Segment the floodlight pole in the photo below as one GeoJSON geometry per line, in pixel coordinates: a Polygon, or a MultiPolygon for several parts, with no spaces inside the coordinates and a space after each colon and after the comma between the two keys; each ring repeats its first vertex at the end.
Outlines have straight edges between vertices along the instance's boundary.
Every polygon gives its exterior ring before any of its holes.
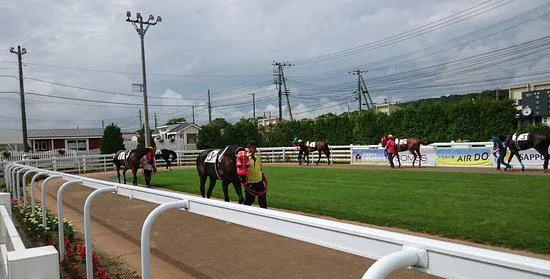
{"type": "Polygon", "coordinates": [[[144,104],[144,112],[145,128],[144,126],[145,146],[147,147],[151,147],[150,138],[149,120],[148,109],[147,90],[146,75],[145,56],[144,45],[144,41],[145,35],[149,27],[158,23],[162,21],[162,19],[159,15],[156,19],[153,15],[150,15],[147,21],[144,21],[140,13],[136,13],[136,19],[130,19],[131,15],[131,11],[127,11],[126,15],[127,17],[126,21],[131,22],[138,34],[140,38],[141,45],[142,67],[143,90],[144,104]]]}

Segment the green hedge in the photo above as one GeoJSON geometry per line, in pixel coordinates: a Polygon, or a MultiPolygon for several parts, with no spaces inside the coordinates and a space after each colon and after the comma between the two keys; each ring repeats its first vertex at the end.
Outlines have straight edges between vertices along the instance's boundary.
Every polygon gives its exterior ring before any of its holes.
{"type": "MultiPolygon", "coordinates": [[[[467,141],[489,141],[492,134],[503,134],[517,131],[516,109],[510,100],[497,100],[487,97],[480,97],[476,98],[466,97],[452,102],[441,100],[420,101],[401,106],[389,116],[382,113],[367,111],[344,113],[339,115],[331,114],[321,115],[315,122],[309,121],[285,121],[277,125],[258,128],[252,120],[243,119],[232,125],[219,118],[210,125],[205,125],[199,133],[197,145],[199,149],[214,147],[220,148],[228,144],[244,145],[250,139],[256,140],[260,146],[290,146],[293,137],[297,136],[305,140],[323,140],[333,145],[364,144],[378,144],[380,137],[385,133],[390,133],[400,137],[415,137],[432,142],[467,141]]],[[[545,130],[550,131],[548,127],[537,126],[529,129],[545,130]]],[[[527,131],[528,127],[521,129],[527,131]]]]}

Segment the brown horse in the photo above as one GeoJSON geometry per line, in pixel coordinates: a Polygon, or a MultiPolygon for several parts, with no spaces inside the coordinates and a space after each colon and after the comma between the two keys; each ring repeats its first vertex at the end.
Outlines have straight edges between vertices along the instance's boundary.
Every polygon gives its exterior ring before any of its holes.
{"type": "MultiPolygon", "coordinates": [[[[428,145],[429,142],[414,138],[398,139],[396,138],[399,142],[396,141],[396,147],[397,151],[396,156],[398,160],[398,167],[401,167],[400,158],[398,152],[404,151],[408,151],[414,156],[413,161],[413,167],[415,166],[415,162],[418,157],[418,167],[422,166],[421,165],[421,160],[420,145],[428,145]]],[[[385,135],[381,137],[380,142],[384,148],[388,140],[387,136],[385,135]]]]}
{"type": "Polygon", "coordinates": [[[123,168],[123,180],[126,185],[126,179],[125,174],[128,169],[132,169],[133,179],[133,185],[137,186],[137,172],[141,166],[144,171],[144,175],[147,187],[150,187],[150,182],[152,173],[156,172],[154,150],[149,148],[139,148],[126,151],[121,150],[116,152],[113,158],[113,163],[117,170],[117,174],[118,182],[121,183],[120,176],[120,169],[123,168]]]}
{"type": "Polygon", "coordinates": [[[318,151],[318,160],[316,164],[317,165],[318,165],[320,161],[323,152],[326,156],[328,165],[330,165],[330,149],[328,145],[328,144],[323,141],[311,142],[307,142],[307,143],[300,140],[299,140],[297,144],[297,145],[300,149],[300,151],[299,151],[302,155],[300,160],[299,161],[299,165],[301,165],[304,160],[306,161],[308,166],[310,164],[309,157],[310,152],[318,151]]]}
{"type": "Polygon", "coordinates": [[[234,187],[239,199],[240,205],[245,201],[242,192],[242,179],[239,175],[237,169],[237,153],[246,149],[233,145],[231,145],[222,150],[210,149],[206,150],[199,154],[196,160],[196,165],[200,181],[200,190],[202,197],[210,198],[217,180],[222,180],[222,188],[224,195],[224,200],[228,202],[230,201],[228,190],[229,184],[233,184],[234,187]],[[207,191],[205,191],[205,184],[208,177],[210,183],[207,191]]]}

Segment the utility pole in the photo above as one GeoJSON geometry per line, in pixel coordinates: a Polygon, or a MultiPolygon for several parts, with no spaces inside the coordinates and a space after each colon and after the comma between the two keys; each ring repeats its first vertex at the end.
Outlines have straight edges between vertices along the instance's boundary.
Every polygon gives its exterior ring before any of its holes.
{"type": "Polygon", "coordinates": [[[194,105],[192,105],[192,122],[194,125],[195,121],[195,114],[194,105]]]}
{"type": "MultiPolygon", "coordinates": [[[[286,79],[284,76],[284,72],[282,67],[281,70],[281,77],[284,87],[284,93],[286,97],[287,105],[288,108],[290,121],[293,121],[292,113],[289,98],[289,92],[286,85],[286,79]]],[[[292,65],[288,64],[286,65],[290,66],[292,65]]]]}
{"type": "Polygon", "coordinates": [[[357,93],[358,107],[359,111],[363,110],[362,109],[362,102],[361,91],[362,93],[361,87],[361,83],[360,76],[363,71],[364,70],[359,69],[348,72],[351,73],[353,75],[357,75],[357,93]]]}
{"type": "Polygon", "coordinates": [[[104,130],[105,128],[104,120],[101,120],[102,129],[104,130]]]}
{"type": "Polygon", "coordinates": [[[10,48],[10,52],[17,55],[18,59],[19,78],[20,90],[20,101],[21,109],[22,127],[22,131],[24,151],[27,152],[30,150],[28,143],[27,125],[26,118],[26,109],[24,87],[23,78],[22,59],[22,55],[27,54],[26,48],[21,48],[21,46],[17,46],[17,50],[13,47],[10,48]]]}
{"type": "Polygon", "coordinates": [[[140,130],[143,129],[142,115],[141,110],[142,109],[138,109],[138,116],[140,125],[139,128],[140,130]]]}
{"type": "Polygon", "coordinates": [[[155,111],[154,116],[154,121],[155,127],[154,125],[155,129],[156,130],[157,130],[158,124],[157,114],[155,111]]]}
{"type": "Polygon", "coordinates": [[[496,91],[496,99],[498,102],[499,98],[499,89],[497,86],[496,91]]]}
{"type": "Polygon", "coordinates": [[[290,107],[290,103],[288,97],[288,93],[289,93],[286,87],[286,82],[284,76],[284,67],[291,66],[292,66],[290,63],[284,62],[283,63],[279,62],[273,62],[272,66],[277,66],[277,67],[273,72],[276,77],[275,82],[277,86],[278,93],[279,109],[279,121],[282,121],[282,99],[283,89],[282,91],[283,83],[285,88],[284,93],[287,97],[287,103],[289,110],[290,118],[292,122],[292,116],[290,107]]]}
{"type": "Polygon", "coordinates": [[[256,111],[255,97],[255,93],[252,93],[253,101],[253,119],[256,120],[256,116],[255,109],[256,111]]]}
{"type": "Polygon", "coordinates": [[[363,88],[363,90],[362,92],[366,102],[367,102],[368,109],[374,109],[374,104],[372,100],[369,92],[363,77],[361,74],[360,76],[363,88]],[[366,93],[366,97],[365,95],[366,93]]]}
{"type": "Polygon", "coordinates": [[[208,109],[209,119],[209,123],[210,125],[212,121],[211,110],[212,112],[211,98],[211,94],[209,89],[208,92],[208,109]]]}
{"type": "Polygon", "coordinates": [[[127,11],[126,15],[127,17],[126,22],[132,23],[140,38],[141,46],[142,66],[143,92],[144,102],[145,134],[145,146],[147,147],[151,146],[150,139],[149,119],[148,114],[147,88],[146,77],[145,55],[144,48],[144,38],[147,31],[150,26],[155,25],[163,19],[159,16],[155,19],[154,15],[149,15],[148,21],[144,21],[140,13],[136,13],[136,20],[130,19],[131,15],[131,11],[127,11]]]}

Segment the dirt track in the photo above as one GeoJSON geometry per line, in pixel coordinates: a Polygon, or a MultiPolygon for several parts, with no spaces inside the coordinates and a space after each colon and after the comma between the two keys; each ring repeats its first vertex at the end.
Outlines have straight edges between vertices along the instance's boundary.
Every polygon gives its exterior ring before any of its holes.
{"type": "MultiPolygon", "coordinates": [[[[359,257],[314,245],[209,218],[178,211],[172,211],[163,215],[156,221],[152,237],[152,278],[360,278],[373,261],[359,257]]],[[[94,200],[92,211],[93,220],[92,233],[94,240],[101,248],[114,255],[119,256],[135,269],[140,270],[139,244],[141,227],[147,215],[156,205],[111,194],[104,194],[94,200]]],[[[76,186],[64,192],[64,206],[65,216],[72,221],[76,229],[83,232],[82,217],[82,209],[85,198],[91,192],[87,188],[76,186]]],[[[392,274],[391,278],[431,278],[433,277],[405,269],[392,274]]],[[[47,205],[51,210],[55,210],[55,193],[61,181],[56,179],[47,190],[48,194],[47,205]]],[[[441,171],[462,171],[495,172],[491,169],[445,169],[441,171]]],[[[390,228],[384,229],[438,239],[442,238],[390,228]]],[[[96,178],[107,179],[113,172],[88,175],[96,178]]],[[[519,252],[519,254],[549,259],[550,256],[519,252]]],[[[472,244],[480,247],[509,252],[511,250],[472,244]]],[[[389,171],[416,171],[419,169],[403,168],[389,171]]],[[[360,168],[387,169],[382,167],[358,166],[350,166],[360,168]]],[[[335,165],[330,168],[349,168],[349,165],[335,165]]],[[[541,174],[541,171],[531,171],[526,174],[541,174]]],[[[421,170],[438,170],[438,168],[422,168],[421,170]]],[[[465,242],[450,240],[454,242],[473,245],[465,242]]]]}

